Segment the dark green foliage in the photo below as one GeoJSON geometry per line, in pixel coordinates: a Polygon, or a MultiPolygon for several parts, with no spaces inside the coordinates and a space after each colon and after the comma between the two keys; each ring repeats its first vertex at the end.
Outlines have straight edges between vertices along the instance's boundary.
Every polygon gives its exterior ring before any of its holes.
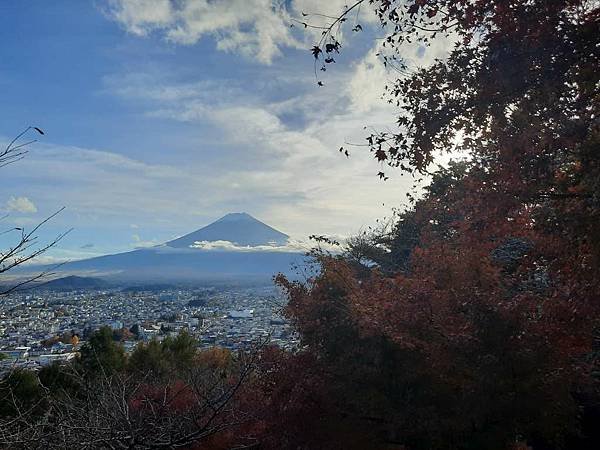
{"type": "Polygon", "coordinates": [[[80,387],[81,378],[79,379],[78,374],[74,371],[72,366],[67,364],[61,364],[56,362],[40,369],[38,373],[39,382],[46,392],[52,395],[61,395],[66,393],[75,395],[80,387]]]}
{"type": "Polygon", "coordinates": [[[36,406],[41,399],[42,395],[42,390],[39,383],[37,375],[33,371],[17,369],[12,371],[0,381],[0,417],[12,416],[18,413],[18,411],[26,411],[36,406]]]}
{"type": "Polygon", "coordinates": [[[137,346],[130,356],[128,363],[130,370],[141,373],[142,374],[150,372],[160,376],[164,375],[168,369],[168,362],[165,358],[163,348],[160,342],[154,339],[147,344],[141,343],[137,345],[137,346]]]}
{"type": "Polygon", "coordinates": [[[123,368],[126,360],[124,351],[122,346],[113,340],[113,331],[108,327],[103,327],[92,334],[88,342],[82,346],[80,353],[81,353],[80,363],[82,367],[88,374],[102,373],[109,375],[123,368]]]}
{"type": "Polygon", "coordinates": [[[167,374],[176,370],[184,370],[192,367],[198,348],[198,342],[188,333],[184,331],[175,337],[168,336],[160,342],[154,339],[146,344],[140,343],[131,354],[128,362],[128,366],[131,371],[141,374],[150,373],[160,377],[166,376],[167,374]]]}
{"type": "Polygon", "coordinates": [[[132,333],[136,339],[139,338],[140,332],[140,325],[137,323],[135,324],[128,330],[132,333]]]}

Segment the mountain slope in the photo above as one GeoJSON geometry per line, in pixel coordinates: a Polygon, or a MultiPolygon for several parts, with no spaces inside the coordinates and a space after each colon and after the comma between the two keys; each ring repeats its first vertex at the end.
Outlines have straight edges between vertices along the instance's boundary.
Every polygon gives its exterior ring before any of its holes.
{"type": "Polygon", "coordinates": [[[60,268],[71,273],[82,273],[98,276],[105,276],[111,279],[160,282],[179,281],[198,281],[235,279],[255,279],[270,280],[277,272],[291,273],[293,266],[302,264],[304,257],[302,253],[255,251],[240,252],[234,251],[207,251],[195,249],[175,249],[164,246],[70,262],[60,268]]]}
{"type": "Polygon", "coordinates": [[[90,289],[100,289],[105,288],[109,285],[104,280],[88,277],[81,277],[72,275],[52,280],[37,286],[37,289],[64,291],[90,289]]]}
{"type": "Polygon", "coordinates": [[[174,240],[167,242],[166,245],[173,248],[190,248],[195,242],[210,241],[208,242],[221,241],[228,241],[240,246],[257,246],[274,245],[281,246],[287,243],[289,236],[277,230],[245,213],[231,213],[212,223],[198,230],[174,240]]]}

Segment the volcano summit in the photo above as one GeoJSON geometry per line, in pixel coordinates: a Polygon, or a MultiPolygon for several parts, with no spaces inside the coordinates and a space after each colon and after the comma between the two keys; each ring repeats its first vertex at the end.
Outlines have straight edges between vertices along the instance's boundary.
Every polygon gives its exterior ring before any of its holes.
{"type": "Polygon", "coordinates": [[[251,247],[264,246],[285,246],[288,242],[289,236],[256,219],[247,213],[231,213],[208,225],[198,230],[176,239],[168,242],[164,245],[174,248],[193,248],[199,242],[206,242],[227,241],[237,246],[251,247]]]}

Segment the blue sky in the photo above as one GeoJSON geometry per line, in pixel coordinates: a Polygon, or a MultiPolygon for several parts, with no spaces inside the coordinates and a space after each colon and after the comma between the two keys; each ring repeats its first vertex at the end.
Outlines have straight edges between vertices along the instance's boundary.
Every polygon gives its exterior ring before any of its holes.
{"type": "MultiPolygon", "coordinates": [[[[274,10],[271,0],[228,0],[209,2],[202,0],[132,0],[60,1],[22,0],[0,3],[0,116],[0,140],[5,143],[29,124],[41,127],[46,133],[23,160],[2,170],[1,212],[4,226],[31,226],[62,206],[67,207],[41,234],[42,240],[70,227],[74,229],[49,256],[56,258],[77,258],[126,250],[165,241],[199,228],[229,212],[245,211],[300,240],[313,233],[343,236],[354,233],[403,204],[411,179],[397,175],[384,184],[375,177],[380,166],[357,147],[348,160],[336,151],[345,141],[360,142],[366,126],[382,127],[393,125],[393,109],[380,99],[384,82],[392,77],[376,60],[377,32],[370,12],[361,13],[366,33],[348,37],[335,69],[324,74],[325,87],[316,87],[309,49],[316,36],[289,27],[290,19],[304,11],[335,12],[345,5],[344,1],[293,0],[274,10]]],[[[407,50],[405,57],[420,66],[447,48],[442,45],[425,52],[417,47],[407,50]]]]}

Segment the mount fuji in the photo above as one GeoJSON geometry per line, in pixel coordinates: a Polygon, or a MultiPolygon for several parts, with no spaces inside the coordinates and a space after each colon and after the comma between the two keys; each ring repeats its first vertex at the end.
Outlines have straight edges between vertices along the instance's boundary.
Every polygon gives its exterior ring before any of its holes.
{"type": "Polygon", "coordinates": [[[248,282],[269,281],[276,274],[280,272],[293,276],[293,268],[303,264],[305,257],[301,250],[293,249],[289,244],[289,236],[245,213],[231,213],[206,226],[186,235],[157,246],[66,263],[53,272],[60,276],[70,275],[100,277],[106,280],[117,282],[202,282],[217,281],[248,282]]]}
{"type": "Polygon", "coordinates": [[[200,229],[181,237],[166,243],[167,246],[174,248],[192,248],[200,242],[211,242],[226,241],[238,246],[258,247],[267,246],[284,246],[288,244],[289,236],[256,219],[247,213],[230,213],[216,221],[200,229]]]}

